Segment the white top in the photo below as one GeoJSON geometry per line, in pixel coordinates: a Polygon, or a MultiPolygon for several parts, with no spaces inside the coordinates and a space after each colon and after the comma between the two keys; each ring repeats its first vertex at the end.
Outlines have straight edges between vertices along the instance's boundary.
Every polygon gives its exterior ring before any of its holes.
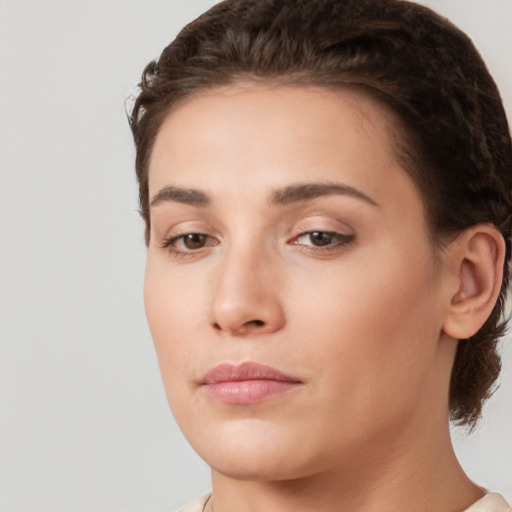
{"type": "Polygon", "coordinates": [[[496,493],[489,493],[470,507],[464,512],[509,512],[512,510],[510,507],[501,495],[496,493]]]}
{"type": "MultiPolygon", "coordinates": [[[[494,493],[489,493],[475,503],[463,512],[512,512],[511,508],[500,494],[494,493]]],[[[204,495],[177,511],[178,512],[202,512],[205,505],[211,493],[204,495]]]]}

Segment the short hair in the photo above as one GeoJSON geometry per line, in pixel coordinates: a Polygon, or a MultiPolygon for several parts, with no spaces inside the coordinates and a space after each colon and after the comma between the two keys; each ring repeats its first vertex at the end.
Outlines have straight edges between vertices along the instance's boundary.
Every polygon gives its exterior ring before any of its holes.
{"type": "Polygon", "coordinates": [[[149,243],[150,224],[148,185],[148,166],[155,138],[170,109],[179,102],[209,89],[247,81],[305,86],[320,86],[337,89],[355,88],[373,96],[395,113],[403,127],[395,137],[397,157],[419,190],[425,206],[427,226],[433,245],[438,247],[469,227],[481,223],[492,223],[504,237],[506,245],[504,275],[500,295],[490,316],[476,335],[459,342],[451,377],[449,399],[451,421],[473,427],[481,415],[483,405],[492,393],[502,365],[496,344],[505,331],[504,308],[509,276],[512,222],[512,148],[509,128],[498,89],[471,40],[450,22],[427,8],[404,0],[226,0],[219,3],[184,28],[157,60],[149,63],[143,73],[139,92],[129,118],[136,147],[136,164],[141,212],[146,224],[146,242],[149,243]]]}

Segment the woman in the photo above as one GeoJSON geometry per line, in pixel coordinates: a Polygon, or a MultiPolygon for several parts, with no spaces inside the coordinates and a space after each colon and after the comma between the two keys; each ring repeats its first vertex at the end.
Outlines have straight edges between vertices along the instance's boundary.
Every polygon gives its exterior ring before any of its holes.
{"type": "Polygon", "coordinates": [[[130,118],[137,150],[136,164],[148,249],[145,289],[146,309],[170,406],[185,436],[212,469],[212,493],[187,506],[184,511],[450,511],[511,510],[500,495],[487,493],[471,481],[456,461],[449,434],[449,420],[474,427],[501,368],[496,345],[505,328],[501,318],[507,289],[512,213],[512,149],[508,126],[497,88],[468,37],[425,7],[398,0],[226,0],[190,24],[144,72],[140,92],[130,118]]]}

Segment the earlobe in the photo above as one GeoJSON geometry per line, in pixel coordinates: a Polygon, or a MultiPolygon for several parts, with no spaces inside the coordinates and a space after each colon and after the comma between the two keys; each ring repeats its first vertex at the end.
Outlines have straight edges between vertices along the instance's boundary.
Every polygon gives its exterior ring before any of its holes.
{"type": "Polygon", "coordinates": [[[505,243],[501,234],[493,225],[479,224],[462,232],[449,249],[457,286],[455,293],[451,294],[450,301],[443,326],[443,331],[450,336],[457,339],[464,339],[474,335],[483,325],[491,313],[499,296],[503,275],[503,269],[505,253],[505,243]]]}

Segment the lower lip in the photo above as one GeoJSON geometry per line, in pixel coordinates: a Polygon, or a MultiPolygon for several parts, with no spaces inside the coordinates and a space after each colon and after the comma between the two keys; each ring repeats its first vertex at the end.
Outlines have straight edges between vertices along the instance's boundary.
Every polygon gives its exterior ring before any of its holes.
{"type": "Polygon", "coordinates": [[[285,381],[267,380],[244,380],[242,381],[231,381],[208,384],[205,385],[206,392],[211,398],[223,403],[241,405],[255,404],[264,400],[287,392],[297,386],[299,383],[285,381]]]}

